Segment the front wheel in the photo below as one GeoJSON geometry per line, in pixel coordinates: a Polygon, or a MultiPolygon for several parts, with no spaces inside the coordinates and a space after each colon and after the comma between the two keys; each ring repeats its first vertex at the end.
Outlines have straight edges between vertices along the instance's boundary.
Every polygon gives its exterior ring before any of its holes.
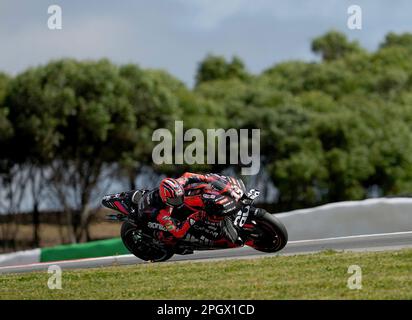
{"type": "Polygon", "coordinates": [[[121,237],[123,242],[126,247],[132,254],[141,259],[145,261],[160,262],[170,259],[173,255],[175,253],[164,248],[158,246],[154,244],[152,238],[146,235],[138,227],[127,221],[122,224],[121,231],[121,237]]]}
{"type": "Polygon", "coordinates": [[[287,243],[288,239],[288,234],[286,229],[283,223],[277,218],[267,212],[265,212],[261,217],[256,218],[249,233],[248,239],[245,244],[252,247],[257,250],[262,252],[271,253],[279,251],[285,247],[287,243]]]}

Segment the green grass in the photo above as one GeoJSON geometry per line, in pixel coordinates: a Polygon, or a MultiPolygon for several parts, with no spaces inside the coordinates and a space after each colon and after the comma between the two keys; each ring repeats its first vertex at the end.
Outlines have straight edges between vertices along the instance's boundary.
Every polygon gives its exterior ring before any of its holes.
{"type": "Polygon", "coordinates": [[[326,251],[321,253],[291,256],[282,256],[253,259],[200,262],[151,263],[131,266],[118,266],[94,269],[62,271],[62,290],[50,290],[46,284],[50,275],[46,272],[38,272],[26,274],[0,275],[0,299],[412,299],[412,250],[363,253],[349,253],[326,251]],[[350,265],[359,265],[362,269],[362,290],[350,290],[347,286],[347,281],[350,276],[347,272],[350,265]]]}

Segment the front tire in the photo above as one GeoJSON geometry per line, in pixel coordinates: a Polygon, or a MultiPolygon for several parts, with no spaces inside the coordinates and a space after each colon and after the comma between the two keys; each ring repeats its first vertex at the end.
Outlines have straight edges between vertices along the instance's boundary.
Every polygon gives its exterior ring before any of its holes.
{"type": "Polygon", "coordinates": [[[277,218],[271,214],[266,211],[264,214],[256,218],[255,221],[256,222],[255,227],[246,244],[261,252],[271,253],[279,251],[283,249],[286,245],[288,241],[288,234],[286,229],[283,223],[277,218]]]}
{"type": "Polygon", "coordinates": [[[121,231],[121,237],[124,244],[129,251],[134,255],[140,259],[145,261],[160,262],[165,261],[171,258],[174,254],[174,252],[161,247],[155,245],[150,237],[146,235],[137,227],[131,223],[126,221],[122,224],[121,231]]]}

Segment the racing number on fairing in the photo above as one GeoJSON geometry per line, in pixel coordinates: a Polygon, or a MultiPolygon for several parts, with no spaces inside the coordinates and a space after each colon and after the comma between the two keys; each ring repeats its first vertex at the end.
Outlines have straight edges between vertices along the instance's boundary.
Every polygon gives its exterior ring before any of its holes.
{"type": "Polygon", "coordinates": [[[246,222],[249,214],[250,206],[246,206],[248,207],[245,207],[241,210],[239,210],[235,219],[234,224],[236,226],[243,227],[243,226],[246,222]]]}
{"type": "Polygon", "coordinates": [[[252,189],[247,193],[247,197],[250,199],[254,200],[260,195],[260,191],[255,189],[252,189]]]}

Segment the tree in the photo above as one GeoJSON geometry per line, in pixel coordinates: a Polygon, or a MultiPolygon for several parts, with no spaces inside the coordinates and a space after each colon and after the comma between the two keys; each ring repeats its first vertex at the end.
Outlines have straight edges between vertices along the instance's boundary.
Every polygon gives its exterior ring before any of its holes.
{"type": "MultiPolygon", "coordinates": [[[[204,160],[207,159],[207,150],[206,146],[207,140],[207,129],[226,128],[228,121],[224,107],[220,104],[211,99],[198,95],[191,91],[187,90],[182,90],[178,92],[179,106],[183,115],[185,130],[193,128],[200,130],[205,138],[204,142],[200,145],[205,146],[203,155],[201,154],[204,160]]],[[[212,164],[208,165],[205,160],[203,164],[189,164],[169,166],[166,170],[174,175],[182,174],[186,171],[199,172],[219,172],[228,166],[226,165],[212,164]]],[[[184,145],[184,151],[186,147],[193,142],[186,142],[184,145]]],[[[217,143],[214,143],[216,155],[218,151],[217,143]]],[[[194,151],[192,155],[196,156],[200,151],[196,149],[196,155],[194,151]]],[[[212,145],[207,147],[212,147],[212,145]]]]}
{"type": "Polygon", "coordinates": [[[24,193],[24,189],[19,183],[24,176],[19,171],[15,169],[10,148],[14,133],[13,125],[9,118],[9,108],[5,100],[9,90],[10,84],[10,79],[7,75],[0,73],[0,160],[0,214],[6,214],[5,218],[0,230],[0,237],[3,247],[7,247],[10,241],[11,246],[15,248],[15,240],[18,230],[18,225],[16,215],[19,211],[21,203],[21,199],[24,193]]]}
{"type": "Polygon", "coordinates": [[[13,164],[12,169],[20,175],[24,175],[28,184],[17,183],[17,188],[21,193],[26,189],[22,186],[29,187],[28,193],[31,197],[32,205],[33,237],[33,246],[38,246],[41,240],[39,235],[40,213],[40,206],[43,201],[43,197],[47,181],[45,175],[46,167],[50,165],[56,156],[56,148],[64,137],[58,132],[58,128],[64,124],[69,111],[70,102],[74,100],[73,92],[66,90],[58,91],[51,88],[47,83],[47,77],[46,68],[41,67],[28,70],[17,76],[11,83],[9,93],[6,100],[11,109],[10,118],[14,125],[15,134],[10,145],[19,147],[10,148],[9,158],[13,164]]]}
{"type": "Polygon", "coordinates": [[[132,107],[127,98],[127,84],[120,75],[119,68],[113,65],[107,60],[100,60],[96,62],[87,62],[67,61],[63,60],[49,65],[51,73],[57,72],[63,78],[63,82],[53,77],[48,80],[51,87],[58,91],[70,90],[74,93],[75,99],[71,105],[71,111],[66,119],[66,124],[58,130],[64,138],[57,148],[57,161],[53,161],[52,166],[54,185],[57,197],[64,206],[71,214],[71,221],[75,241],[89,240],[90,236],[88,228],[91,214],[90,206],[93,198],[102,192],[96,192],[96,188],[102,189],[102,183],[112,175],[111,165],[122,161],[128,151],[134,147],[135,139],[136,118],[132,107]],[[70,186],[69,190],[64,186],[70,186]]]}
{"type": "Polygon", "coordinates": [[[336,31],[330,31],[322,36],[314,39],[312,42],[312,51],[316,53],[321,55],[324,61],[330,61],[338,59],[343,57],[348,54],[353,53],[364,51],[356,41],[349,41],[343,33],[336,31]]]}
{"type": "Polygon", "coordinates": [[[154,70],[143,70],[135,65],[125,65],[120,68],[120,75],[126,81],[127,87],[126,97],[131,105],[135,116],[135,126],[136,126],[134,146],[126,152],[127,156],[121,164],[122,172],[124,172],[128,178],[130,189],[137,189],[136,178],[144,166],[151,166],[156,169],[153,165],[152,156],[152,152],[154,145],[152,138],[153,131],[159,128],[163,128],[173,130],[174,126],[174,121],[182,119],[183,115],[179,106],[179,100],[178,96],[179,92],[187,90],[181,82],[164,71],[154,70]]]}
{"type": "Polygon", "coordinates": [[[17,139],[26,147],[17,154],[21,162],[28,162],[40,168],[46,165],[49,171],[48,182],[52,189],[50,193],[67,215],[71,241],[76,242],[89,238],[88,227],[91,212],[90,207],[96,188],[100,185],[104,175],[110,173],[110,165],[122,159],[124,151],[133,148],[134,141],[135,117],[132,107],[127,99],[127,83],[120,77],[118,69],[106,60],[94,62],[80,62],[73,60],[62,60],[52,62],[47,65],[30,70],[17,77],[9,101],[12,106],[14,123],[18,124],[17,131],[17,139]]]}
{"type": "Polygon", "coordinates": [[[412,33],[407,33],[399,34],[399,35],[392,32],[390,32],[385,36],[385,40],[380,44],[380,48],[386,48],[396,46],[398,46],[411,49],[412,51],[412,33]]]}
{"type": "Polygon", "coordinates": [[[235,78],[243,80],[248,78],[248,74],[245,68],[244,64],[240,58],[236,56],[232,57],[231,62],[227,62],[225,58],[221,56],[211,55],[209,54],[204,60],[199,63],[197,72],[196,77],[196,85],[199,85],[200,83],[210,81],[222,79],[231,79],[235,78]]]}
{"type": "MultiPolygon", "coordinates": [[[[9,112],[9,108],[5,105],[4,101],[9,85],[10,80],[8,76],[0,72],[0,144],[6,142],[11,136],[13,132],[12,124],[10,122],[8,118],[9,112]]],[[[6,155],[3,151],[0,155],[0,164],[4,158],[6,155]]],[[[2,166],[0,165],[0,174],[2,171],[2,166]]],[[[3,148],[0,150],[4,150],[3,148]]]]}

